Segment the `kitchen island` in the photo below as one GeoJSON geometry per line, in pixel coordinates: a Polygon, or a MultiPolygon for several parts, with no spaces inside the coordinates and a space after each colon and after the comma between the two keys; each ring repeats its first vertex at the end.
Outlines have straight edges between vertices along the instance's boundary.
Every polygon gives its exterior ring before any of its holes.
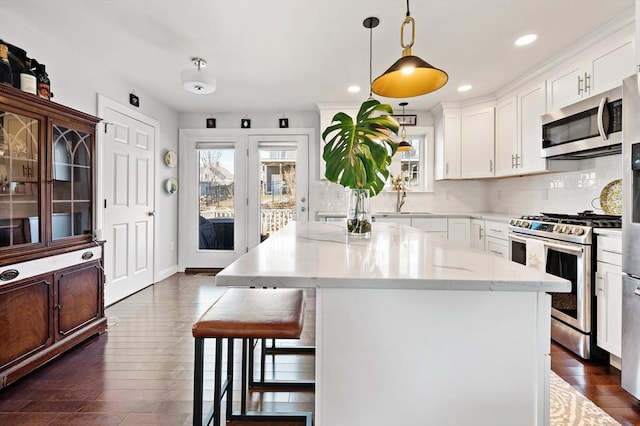
{"type": "Polygon", "coordinates": [[[316,382],[315,425],[333,426],[450,425],[546,425],[549,417],[550,296],[545,292],[569,292],[569,281],[466,247],[462,247],[410,227],[388,223],[375,223],[370,239],[347,237],[343,223],[290,223],[216,276],[216,284],[222,286],[316,287],[316,382]]]}

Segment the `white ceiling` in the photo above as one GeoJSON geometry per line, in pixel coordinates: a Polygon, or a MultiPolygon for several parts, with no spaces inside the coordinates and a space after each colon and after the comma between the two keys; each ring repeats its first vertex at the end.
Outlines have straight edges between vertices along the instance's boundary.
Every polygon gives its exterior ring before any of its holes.
{"type": "MultiPolygon", "coordinates": [[[[373,78],[385,71],[401,54],[400,29],[406,10],[406,1],[397,0],[0,0],[0,8],[16,16],[22,16],[42,32],[81,53],[90,61],[108,68],[132,86],[154,94],[155,98],[179,112],[281,112],[314,110],[317,102],[360,102],[368,97],[369,67],[369,31],[361,24],[367,16],[377,16],[381,22],[373,31],[373,78]],[[195,55],[205,58],[217,78],[217,91],[210,95],[195,95],[182,90],[180,72],[192,67],[189,58],[195,55]],[[347,93],[346,88],[353,83],[362,86],[364,90],[356,95],[347,93]]],[[[412,0],[409,10],[416,21],[415,54],[450,74],[449,84],[435,93],[408,99],[409,110],[430,108],[441,100],[459,100],[489,95],[598,29],[633,8],[635,0],[412,0]],[[525,48],[514,48],[514,38],[529,32],[539,33],[538,42],[525,48]],[[463,96],[455,90],[462,83],[472,84],[474,89],[463,96]]],[[[395,106],[402,100],[381,98],[395,106]]],[[[11,35],[2,34],[9,42],[11,35]]]]}

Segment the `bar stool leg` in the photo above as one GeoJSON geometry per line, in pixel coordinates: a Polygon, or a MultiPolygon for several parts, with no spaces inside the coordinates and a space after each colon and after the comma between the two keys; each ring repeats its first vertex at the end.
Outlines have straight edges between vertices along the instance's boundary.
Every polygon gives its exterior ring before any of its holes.
{"type": "Polygon", "coordinates": [[[222,385],[222,346],[223,338],[216,338],[215,359],[214,388],[214,398],[213,405],[214,403],[213,414],[213,426],[221,426],[221,397],[222,393],[221,389],[222,385]]]}
{"type": "Polygon", "coordinates": [[[203,400],[203,386],[204,364],[204,338],[195,338],[195,345],[194,368],[194,390],[193,413],[193,426],[202,426],[203,400]]]}

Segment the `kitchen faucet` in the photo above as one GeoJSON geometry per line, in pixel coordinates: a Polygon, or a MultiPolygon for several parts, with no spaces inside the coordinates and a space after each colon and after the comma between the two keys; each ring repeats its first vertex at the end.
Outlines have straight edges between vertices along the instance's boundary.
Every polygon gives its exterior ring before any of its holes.
{"type": "Polygon", "coordinates": [[[405,204],[406,192],[403,187],[402,191],[400,185],[399,187],[398,185],[397,194],[396,212],[401,212],[401,207],[405,204]],[[402,197],[400,194],[402,192],[402,197]]]}
{"type": "Polygon", "coordinates": [[[402,177],[403,176],[395,177],[392,174],[391,179],[392,186],[396,193],[396,212],[401,212],[401,207],[405,204],[406,192],[406,178],[402,177]],[[402,191],[402,195],[400,194],[402,191]]]}

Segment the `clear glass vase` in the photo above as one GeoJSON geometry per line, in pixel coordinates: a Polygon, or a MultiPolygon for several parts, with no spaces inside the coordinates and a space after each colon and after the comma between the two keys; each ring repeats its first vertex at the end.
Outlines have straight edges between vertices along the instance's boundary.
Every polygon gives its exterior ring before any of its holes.
{"type": "Polygon", "coordinates": [[[366,237],[370,236],[371,230],[370,198],[368,189],[351,189],[349,195],[347,217],[347,232],[349,235],[366,237]]]}

